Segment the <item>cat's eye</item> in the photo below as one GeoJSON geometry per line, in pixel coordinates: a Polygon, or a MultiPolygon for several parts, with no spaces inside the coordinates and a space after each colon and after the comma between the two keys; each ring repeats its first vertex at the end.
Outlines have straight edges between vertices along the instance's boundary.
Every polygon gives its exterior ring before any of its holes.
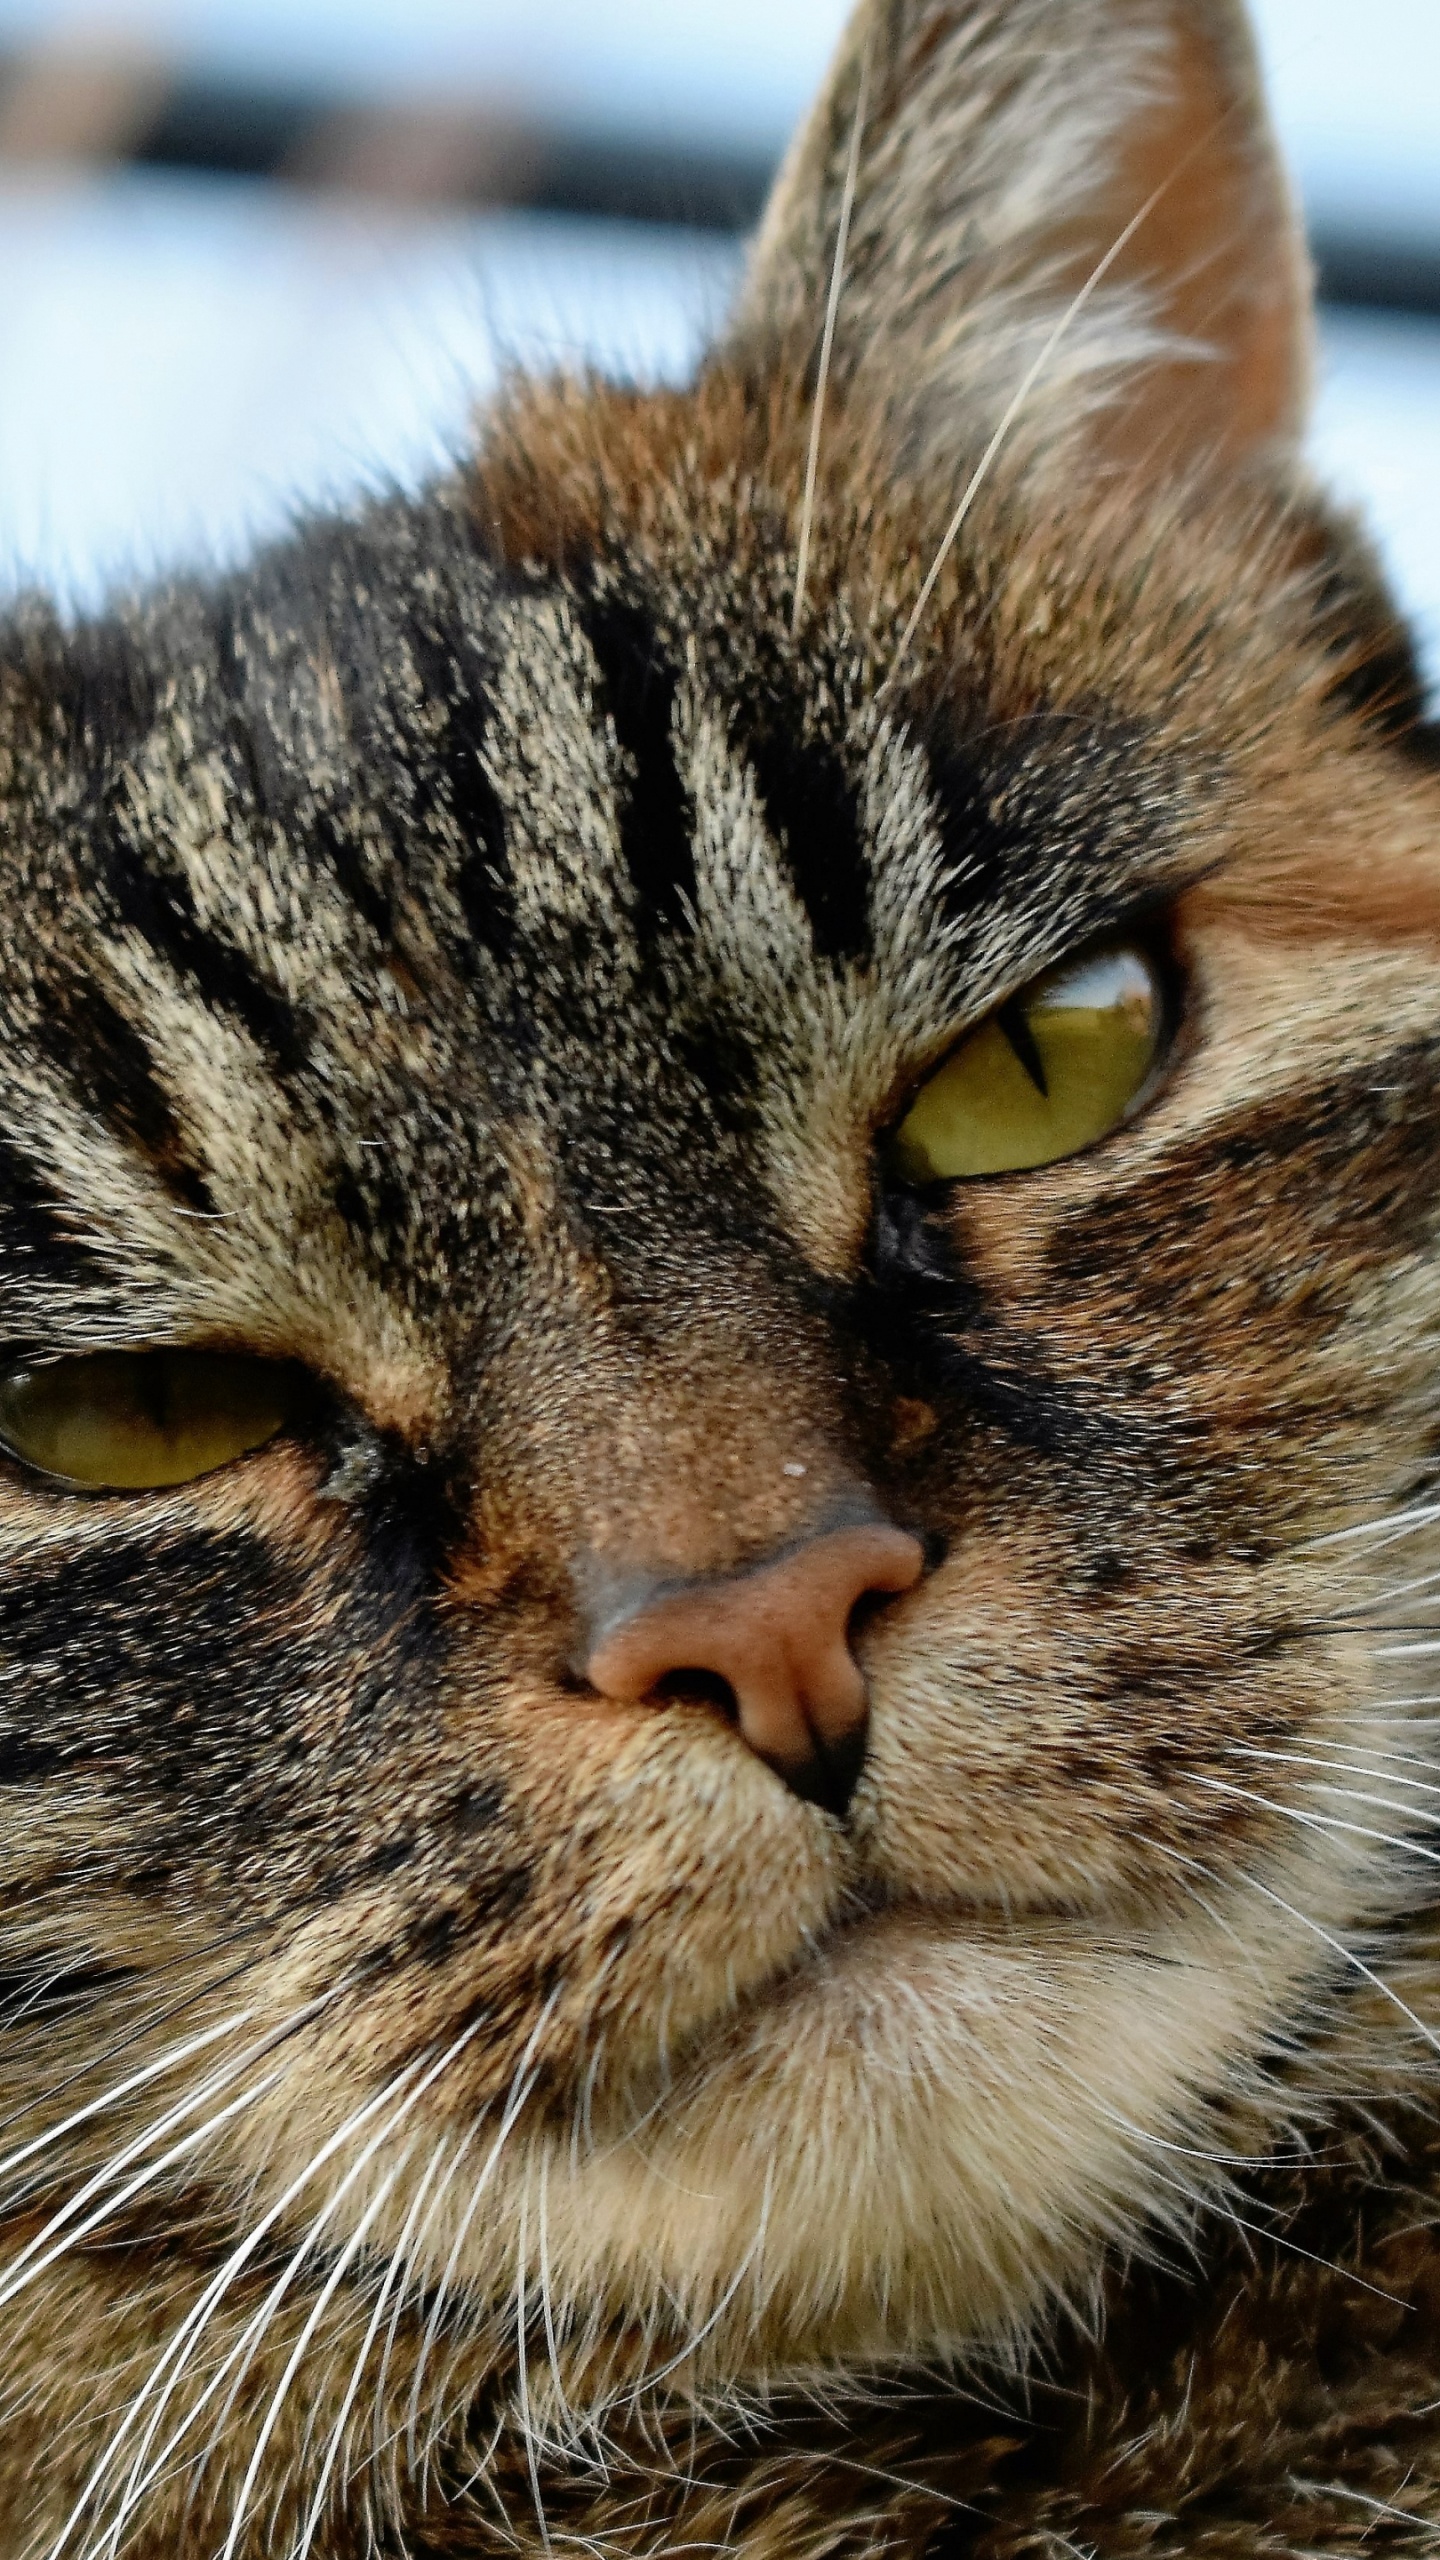
{"type": "Polygon", "coordinates": [[[300,1399],[300,1373],[285,1363],[231,1354],[172,1349],[72,1357],[0,1373],[0,1442],[31,1467],[71,1486],[97,1490],[136,1491],[177,1485],[208,1473],[269,1441],[294,1418],[300,1399]]]}
{"type": "Polygon", "coordinates": [[[1024,987],[957,1047],[920,1090],[890,1141],[891,1162],[902,1180],[917,1183],[958,1180],[1038,1167],[1079,1152],[1117,1128],[1147,1086],[1159,1056],[1165,1025],[1165,992],[1158,964],[1139,943],[1113,942],[1053,969],[1024,987]]]}

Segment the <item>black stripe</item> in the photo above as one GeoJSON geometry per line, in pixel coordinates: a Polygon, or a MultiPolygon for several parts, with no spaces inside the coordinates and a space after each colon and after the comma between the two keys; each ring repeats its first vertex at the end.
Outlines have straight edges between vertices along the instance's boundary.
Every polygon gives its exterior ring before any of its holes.
{"type": "Polygon", "coordinates": [[[484,762],[487,702],[486,670],[470,651],[461,656],[455,641],[441,633],[412,625],[406,637],[427,701],[444,705],[447,717],[442,739],[417,736],[409,739],[408,796],[413,826],[423,834],[437,814],[467,845],[453,883],[470,935],[483,949],[502,959],[514,940],[514,905],[504,812],[484,762]]]}
{"type": "Polygon", "coordinates": [[[759,720],[743,707],[735,740],[750,762],[771,831],[780,847],[793,887],[809,919],[817,957],[838,962],[863,959],[870,946],[868,865],[861,837],[857,794],[837,751],[824,740],[800,737],[796,715],[771,706],[759,720]]]}
{"type": "Polygon", "coordinates": [[[58,714],[93,780],[118,769],[152,728],[157,715],[156,681],[133,635],[117,621],[84,622],[63,638],[57,625],[45,634],[46,659],[33,669],[50,707],[58,714]]]}
{"type": "MultiPolygon", "coordinates": [[[[261,1539],[201,1530],[156,1539],[154,1524],[137,1516],[129,1535],[119,1527],[102,1548],[88,1544],[42,1565],[32,1553],[0,1558],[0,1651],[24,1661],[35,1679],[61,1668],[76,1675],[79,1685],[103,1692],[117,1675],[177,1685],[186,1697],[235,1661],[236,1597],[243,1589],[252,1600],[263,1587],[270,1601],[297,1596],[299,1586],[261,1539]],[[197,1652],[208,1632],[215,1636],[215,1660],[205,1663],[197,1652]]],[[[90,1507],[83,1497],[69,1496],[68,1505],[90,1507]]]]}
{"type": "Polygon", "coordinates": [[[0,1139],[0,1283],[20,1281],[44,1289],[113,1287],[113,1274],[76,1230],[73,1211],[43,1180],[30,1162],[14,1148],[0,1139]]]}
{"type": "MultiPolygon", "coordinates": [[[[1189,1323],[1215,1296],[1216,1253],[1233,1284],[1238,1275],[1226,1252],[1236,1233],[1268,1239],[1267,1270],[1284,1273],[1287,1255],[1303,1255],[1310,1278],[1304,1296],[1288,1295],[1279,1283],[1259,1285],[1251,1307],[1271,1327],[1300,1323],[1314,1337],[1339,1323],[1363,1274],[1414,1251],[1428,1251],[1433,1230],[1436,1164],[1440,1146],[1440,1049],[1421,1039],[1407,1043],[1345,1076],[1283,1093],[1170,1147],[1159,1164],[1114,1186],[1058,1222],[1046,1247],[1046,1271],[1070,1303],[1103,1286],[1114,1306],[1123,1287],[1126,1338],[1189,1323]],[[1177,1237],[1186,1241],[1183,1263],[1172,1250],[1177,1237]]],[[[1223,1337],[1215,1336],[1211,1356],[1223,1356],[1223,1337]]]]}
{"type": "Polygon", "coordinates": [[[642,609],[611,594],[589,596],[580,606],[579,619],[601,670],[603,701],[630,769],[620,811],[621,854],[635,892],[640,929],[686,930],[693,913],[696,887],[692,806],[678,762],[675,724],[676,672],[663,653],[653,621],[642,609]]]}
{"type": "Polygon", "coordinates": [[[56,989],[39,1032],[39,1044],[82,1101],[143,1156],[168,1187],[188,1208],[211,1212],[215,1205],[202,1172],[190,1159],[170,1103],[143,1038],[100,989],[77,982],[56,989]]]}
{"type": "MultiPolygon", "coordinates": [[[[191,1803],[203,1775],[228,1789],[225,1815],[239,1827],[263,1825],[328,1751],[293,1712],[299,1697],[343,1699],[350,1730],[358,1735],[429,1694],[444,1659],[444,1636],[432,1602],[453,1519],[443,1470],[410,1466],[378,1486],[360,1524],[364,1543],[337,1580],[311,1571],[259,1535],[200,1529],[158,1531],[148,1503],[110,1502],[111,1538],[44,1561],[24,1545],[0,1555],[0,1660],[25,1664],[25,1681],[8,1688],[0,1721],[0,1784],[98,1762],[151,1797],[191,1803]],[[432,1497],[416,1479],[437,1477],[432,1497]]],[[[88,1500],[33,1484],[58,1521],[88,1500]]]]}
{"type": "Polygon", "coordinates": [[[1032,971],[1061,956],[1064,949],[1136,916],[1137,908],[1178,884],[1187,836],[1193,838],[1197,786],[1206,787],[1209,775],[1177,776],[1143,734],[1118,722],[1104,725],[1042,710],[994,727],[977,740],[943,704],[930,721],[925,747],[941,839],[953,863],[941,891],[947,917],[988,929],[1001,908],[1018,954],[1030,945],[1032,971]]]}
{"type": "Polygon", "coordinates": [[[115,1993],[145,1979],[140,1966],[106,1963],[94,1957],[89,1962],[59,1944],[35,1949],[25,1968],[0,1972],[0,2026],[8,2038],[27,2033],[33,2027],[42,2037],[58,2018],[95,2007],[115,1993]]]}
{"type": "Polygon", "coordinates": [[[449,769],[449,806],[468,847],[457,873],[454,887],[473,939],[497,957],[502,959],[513,943],[515,916],[503,811],[497,795],[481,763],[478,744],[465,743],[449,769]]]}
{"type": "Polygon", "coordinates": [[[40,1740],[29,1740],[0,1731],[0,1789],[33,1784],[53,1776],[66,1765],[66,1755],[54,1745],[40,1740]]]}
{"type": "Polygon", "coordinates": [[[267,722],[252,716],[248,641],[232,603],[223,596],[216,604],[214,618],[215,668],[219,693],[232,709],[224,724],[223,742],[228,755],[231,798],[239,797],[259,817],[279,815],[283,802],[283,781],[274,756],[274,741],[267,722]]]}
{"type": "Polygon", "coordinates": [[[272,988],[265,985],[235,947],[200,926],[186,883],[174,876],[157,877],[112,833],[101,851],[104,875],[122,923],[136,931],[178,974],[190,980],[208,1005],[236,1016],[281,1072],[292,1073],[305,1064],[310,1043],[304,1017],[272,988]]]}
{"type": "MultiPolygon", "coordinates": [[[[458,1901],[415,1919],[401,1937],[373,1946],[363,1959],[362,1976],[379,1980],[419,1963],[438,1969],[470,1952],[476,1939],[517,1917],[533,1894],[536,1879],[530,1867],[501,1860],[474,1878],[458,1901]]],[[[365,1880],[365,1869],[359,1868],[340,1879],[340,1891],[349,1891],[365,1880]]],[[[330,1892],[314,1899],[332,1899],[330,1892]]]]}
{"type": "Polygon", "coordinates": [[[366,847],[358,835],[347,830],[341,818],[329,810],[321,809],[308,818],[308,841],[328,864],[338,888],[354,909],[382,940],[389,941],[392,926],[391,899],[371,877],[366,864],[366,847]]]}
{"type": "Polygon", "coordinates": [[[153,1524],[137,1521],[134,1533],[42,1566],[33,1553],[13,1553],[0,1570],[0,1656],[26,1664],[26,1683],[9,1691],[0,1723],[0,1783],[13,1784],[99,1765],[153,1797],[191,1801],[200,1771],[249,1783],[275,1754],[285,1700],[320,1670],[295,1643],[302,1585],[297,1575],[260,1540],[204,1531],[158,1538],[153,1524]]]}
{"type": "Polygon", "coordinates": [[[1138,1470],[1153,1445],[1154,1429],[1139,1405],[1097,1396],[1092,1380],[1063,1377],[1050,1366],[1043,1337],[1010,1330],[990,1307],[954,1239],[946,1209],[902,1192],[880,1197],[870,1237],[871,1282],[848,1294],[849,1320],[869,1351],[883,1359],[907,1395],[954,1398],[965,1416],[996,1426],[1013,1442],[1039,1455],[1071,1459],[1120,1458],[1138,1470]]]}
{"type": "Polygon", "coordinates": [[[1020,915],[1030,895],[1043,895],[1054,865],[1054,850],[1042,817],[1018,787],[1025,770],[1018,757],[1012,774],[997,757],[984,762],[939,723],[928,744],[928,763],[943,845],[955,861],[944,887],[950,914],[982,915],[1000,901],[1020,915]]]}

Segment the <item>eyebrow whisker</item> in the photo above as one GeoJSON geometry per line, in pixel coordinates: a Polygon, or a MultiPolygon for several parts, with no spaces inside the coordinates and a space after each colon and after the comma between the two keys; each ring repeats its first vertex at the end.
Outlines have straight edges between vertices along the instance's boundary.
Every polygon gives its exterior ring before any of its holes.
{"type": "Polygon", "coordinates": [[[860,63],[859,79],[814,396],[802,504],[791,628],[793,637],[799,630],[805,598],[825,404],[855,197],[871,67],[872,40],[867,40],[860,63]]]}

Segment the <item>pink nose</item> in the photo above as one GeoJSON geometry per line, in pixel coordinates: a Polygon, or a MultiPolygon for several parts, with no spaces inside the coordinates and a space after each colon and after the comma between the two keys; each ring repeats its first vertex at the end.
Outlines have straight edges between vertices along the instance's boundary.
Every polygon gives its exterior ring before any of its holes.
{"type": "Polygon", "coordinates": [[[850,1645],[850,1622],[860,1601],[910,1590],[923,1572],[924,1554],[918,1540],[887,1523],[863,1523],[833,1530],[747,1572],[661,1589],[597,1633],[585,1662],[586,1675],[597,1692],[617,1700],[638,1701],[658,1692],[683,1692],[687,1679],[711,1691],[720,1683],[746,1743],[800,1796],[844,1812],[863,1761],[867,1705],[864,1679],[850,1645]]]}

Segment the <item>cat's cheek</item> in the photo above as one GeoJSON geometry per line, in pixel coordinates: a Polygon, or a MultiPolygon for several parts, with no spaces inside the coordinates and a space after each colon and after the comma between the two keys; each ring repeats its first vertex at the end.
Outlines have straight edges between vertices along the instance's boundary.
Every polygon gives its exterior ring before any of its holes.
{"type": "Polygon", "coordinates": [[[1301,1655],[1257,1627],[1251,1590],[1208,1593],[1213,1629],[1188,1645],[1158,1593],[1128,1592],[1120,1610],[1078,1598],[1059,1557],[1019,1534],[976,1537],[951,1557],[910,1617],[875,1629],[865,1651],[871,1697],[870,1753],[856,1804],[855,1837],[867,1869],[893,1894],[938,1906],[1133,1919],[1173,1905],[1184,1893],[1177,1860],[1226,1858],[1284,1829],[1281,1817],[1237,1808],[1231,1787],[1237,1745],[1285,1749],[1353,1697],[1353,1664],[1317,1643],[1301,1655]]]}
{"type": "MultiPolygon", "coordinates": [[[[396,1871],[356,1879],[339,1899],[304,1913],[269,1970],[265,2005],[278,2016],[359,1975],[356,1993],[328,2006],[312,2031],[307,2076],[312,2097],[302,2123],[241,2128],[250,2170],[269,2184],[301,2169],[303,2143],[344,2115],[356,2092],[479,2027],[427,2104],[424,2120],[462,2130],[505,2095],[543,2038],[545,2097],[565,2118],[582,2098],[592,2123],[622,2126],[649,2107],[680,2054],[795,1967],[835,1921],[849,1867],[837,1826],[792,1798],[757,1760],[703,1710],[613,1710],[521,1684],[479,1702],[454,1675],[432,1719],[426,1770],[434,1804],[426,1839],[396,1871]],[[472,1837],[457,1828],[467,1785],[497,1806],[472,1837]]],[[[376,1792],[396,1794],[407,1782],[398,1763],[376,1792]]]]}

